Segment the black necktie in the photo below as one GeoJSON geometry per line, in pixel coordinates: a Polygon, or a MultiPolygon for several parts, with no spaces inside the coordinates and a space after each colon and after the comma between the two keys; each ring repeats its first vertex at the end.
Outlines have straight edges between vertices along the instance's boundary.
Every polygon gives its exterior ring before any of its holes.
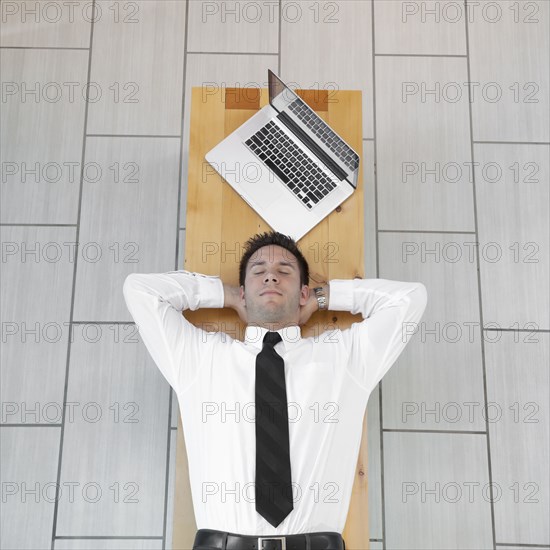
{"type": "Polygon", "coordinates": [[[288,412],[285,377],[284,361],[274,349],[274,345],[282,340],[280,333],[268,331],[263,340],[263,348],[256,359],[255,402],[256,418],[255,422],[256,436],[256,478],[255,483],[256,511],[275,527],[280,524],[293,509],[289,444],[288,412]]]}

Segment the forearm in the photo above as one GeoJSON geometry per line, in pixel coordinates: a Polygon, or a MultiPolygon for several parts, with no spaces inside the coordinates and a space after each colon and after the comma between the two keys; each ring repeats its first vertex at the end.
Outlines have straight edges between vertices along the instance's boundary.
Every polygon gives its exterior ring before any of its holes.
{"type": "Polygon", "coordinates": [[[385,309],[406,306],[411,299],[415,304],[418,300],[420,306],[426,299],[426,289],[421,283],[401,281],[377,278],[373,279],[360,279],[337,279],[331,280],[332,290],[332,299],[329,308],[335,311],[348,311],[354,314],[361,314],[365,319],[385,309]]]}
{"type": "Polygon", "coordinates": [[[225,283],[223,283],[224,299],[224,308],[231,308],[235,309],[239,295],[239,288],[225,283]]]}

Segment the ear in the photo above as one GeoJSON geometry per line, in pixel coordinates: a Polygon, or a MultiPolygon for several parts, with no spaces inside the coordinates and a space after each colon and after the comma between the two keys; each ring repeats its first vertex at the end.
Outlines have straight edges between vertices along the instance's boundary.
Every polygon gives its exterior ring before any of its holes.
{"type": "Polygon", "coordinates": [[[302,285],[301,291],[300,294],[300,306],[304,306],[309,300],[310,294],[310,289],[308,285],[302,285]]]}
{"type": "Polygon", "coordinates": [[[244,300],[244,285],[242,285],[239,287],[239,291],[240,301],[243,302],[244,300]]]}

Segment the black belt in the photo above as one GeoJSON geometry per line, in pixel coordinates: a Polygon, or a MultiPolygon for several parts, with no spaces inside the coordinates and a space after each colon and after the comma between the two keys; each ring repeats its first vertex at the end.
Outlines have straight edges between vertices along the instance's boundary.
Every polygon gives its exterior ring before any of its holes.
{"type": "Polygon", "coordinates": [[[198,550],[345,550],[345,543],[340,533],[334,532],[318,532],[292,535],[258,536],[244,535],[208,529],[199,529],[196,534],[193,549],[198,550]]]}

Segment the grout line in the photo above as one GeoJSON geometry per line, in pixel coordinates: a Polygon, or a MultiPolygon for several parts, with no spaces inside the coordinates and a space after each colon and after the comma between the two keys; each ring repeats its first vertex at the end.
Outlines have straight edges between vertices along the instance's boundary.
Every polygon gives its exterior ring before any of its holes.
{"type": "Polygon", "coordinates": [[[163,537],[157,537],[153,536],[149,537],[145,536],[134,536],[136,537],[130,536],[126,537],[122,536],[104,536],[106,537],[98,536],[74,536],[60,535],[59,537],[55,537],[55,540],[161,540],[163,537]]]}
{"type": "MultiPolygon", "coordinates": [[[[374,167],[374,193],[375,235],[376,276],[380,277],[379,254],[379,232],[378,209],[378,198],[377,191],[378,187],[377,168],[377,128],[376,105],[376,64],[375,41],[375,27],[374,0],[371,0],[371,24],[372,78],[373,110],[372,108],[373,124],[373,145],[374,167]]],[[[380,448],[379,456],[380,464],[380,487],[381,509],[382,547],[386,548],[385,494],[384,471],[384,435],[382,427],[383,425],[383,403],[382,380],[378,383],[379,403],[380,448]]]]}
{"type": "Polygon", "coordinates": [[[86,134],[86,137],[105,137],[128,138],[180,138],[180,135],[158,135],[142,134],[144,135],[138,134],[86,134]]]}
{"type": "Polygon", "coordinates": [[[418,230],[396,229],[378,229],[378,233],[411,233],[442,234],[475,234],[475,231],[452,231],[444,230],[440,231],[434,230],[418,230]]]}
{"type": "MultiPolygon", "coordinates": [[[[488,415],[485,415],[486,446],[489,484],[492,540],[493,549],[496,550],[496,535],[492,470],[489,425],[488,415]]],[[[474,135],[472,105],[471,86],[468,86],[468,107],[470,138],[471,165],[475,166],[474,143],[474,135]]],[[[486,370],[485,349],[483,334],[483,330],[481,330],[481,361],[483,385],[484,404],[485,412],[487,413],[488,395],[486,370]]],[[[483,327],[483,311],[482,292],[480,268],[479,246],[475,246],[477,267],[476,271],[478,288],[478,297],[480,321],[480,327],[483,327]]],[[[476,176],[475,169],[472,173],[472,192],[474,215],[475,241],[479,243],[478,216],[476,194],[476,176]]],[[[467,18],[465,18],[465,25],[467,81],[471,83],[471,66],[470,51],[469,28],[467,18]]],[[[467,0],[464,0],[464,9],[467,10],[467,0]]]]}
{"type": "Polygon", "coordinates": [[[510,546],[516,548],[522,548],[520,549],[527,548],[548,549],[550,549],[550,546],[545,544],[539,544],[517,543],[496,543],[497,546],[507,547],[510,546]]]}
{"type": "Polygon", "coordinates": [[[43,223],[45,224],[35,223],[0,223],[0,227],[4,226],[9,227],[77,227],[77,224],[51,224],[43,223]]]}
{"type": "Polygon", "coordinates": [[[282,74],[281,73],[281,54],[282,32],[282,0],[279,0],[278,5],[279,3],[278,33],[278,75],[282,74]]]}
{"type": "Polygon", "coordinates": [[[269,56],[277,56],[280,54],[276,52],[275,53],[269,52],[264,53],[260,52],[220,52],[198,51],[187,51],[188,54],[205,55],[238,55],[269,56]]]}
{"type": "Polygon", "coordinates": [[[522,332],[531,333],[549,333],[550,329],[522,329],[500,328],[483,328],[484,331],[508,332],[518,333],[522,332]]]}
{"type": "MultiPolygon", "coordinates": [[[[88,53],[87,83],[86,92],[86,98],[84,118],[81,163],[78,207],[76,229],[76,247],[73,272],[70,315],[69,318],[69,330],[71,335],[73,325],[75,296],[78,261],[79,238],[81,218],[84,174],[84,169],[86,154],[86,134],[88,122],[89,98],[89,86],[91,74],[92,54],[94,27],[94,19],[93,16],[90,25],[90,33],[88,53]]],[[[55,545],[57,522],[61,473],[63,454],[65,422],[69,375],[70,361],[72,346],[72,339],[69,338],[67,350],[66,366],[63,395],[63,408],[59,446],[59,453],[57,473],[55,499],[51,539],[51,550],[54,550],[55,545]]],[[[96,0],[92,0],[92,10],[95,15],[96,0]]]]}
{"type": "Polygon", "coordinates": [[[534,142],[516,141],[518,142],[512,141],[475,141],[474,139],[473,143],[476,144],[491,144],[514,145],[550,145],[550,142],[534,142]]]}
{"type": "Polygon", "coordinates": [[[16,49],[29,50],[88,50],[91,48],[77,47],[55,47],[51,46],[51,47],[47,46],[39,47],[14,46],[13,46],[0,46],[0,50],[16,49]]]}
{"type": "Polygon", "coordinates": [[[433,58],[431,57],[438,58],[466,58],[466,55],[454,54],[404,54],[390,53],[386,54],[382,53],[378,54],[373,54],[377,57],[426,57],[433,58]]]}
{"type": "MultiPolygon", "coordinates": [[[[182,205],[183,165],[183,149],[185,117],[186,87],[187,82],[186,78],[189,28],[189,2],[192,0],[187,0],[185,8],[184,49],[183,58],[183,68],[182,72],[183,76],[181,104],[181,122],[180,129],[179,164],[176,227],[175,260],[175,270],[181,269],[178,266],[180,242],[180,231],[179,227],[182,205]]],[[[170,386],[169,393],[169,407],[167,435],[166,475],[164,497],[164,511],[162,544],[163,548],[166,546],[166,541],[168,514],[168,502],[170,471],[171,439],[172,429],[173,392],[170,386]]],[[[175,508],[177,487],[175,483],[176,476],[174,474],[174,488],[173,505],[175,508]]],[[[173,515],[171,520],[173,523],[173,515]]]]}
{"type": "Polygon", "coordinates": [[[402,433],[406,432],[425,433],[436,433],[459,434],[479,434],[484,435],[487,433],[484,431],[479,431],[457,430],[442,430],[420,429],[416,429],[412,428],[408,429],[402,428],[397,429],[391,428],[382,428],[382,432],[398,432],[402,433]]]}

